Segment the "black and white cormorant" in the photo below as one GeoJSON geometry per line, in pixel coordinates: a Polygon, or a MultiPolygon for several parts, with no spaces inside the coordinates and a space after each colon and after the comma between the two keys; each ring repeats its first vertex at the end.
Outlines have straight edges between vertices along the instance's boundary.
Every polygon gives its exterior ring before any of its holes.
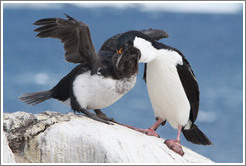
{"type": "Polygon", "coordinates": [[[144,34],[138,31],[130,31],[125,33],[118,39],[117,48],[123,56],[130,49],[134,48],[141,52],[141,58],[139,62],[145,62],[145,69],[144,78],[146,82],[149,95],[151,101],[155,116],[157,120],[155,124],[148,129],[138,129],[136,130],[144,132],[149,135],[158,136],[158,134],[154,131],[162,124],[163,126],[167,120],[173,128],[178,129],[178,134],[176,139],[165,140],[165,144],[170,148],[182,156],[184,154],[180,142],[180,132],[182,131],[186,139],[191,142],[197,144],[208,145],[212,144],[205,134],[194,124],[198,114],[199,104],[199,87],[195,76],[188,61],[180,51],[174,48],[153,40],[144,34]]]}
{"type": "MultiPolygon", "coordinates": [[[[105,42],[97,53],[94,47],[91,37],[89,28],[86,24],[66,15],[67,19],[57,18],[48,18],[39,20],[34,23],[34,25],[41,26],[33,31],[38,32],[37,37],[44,38],[48,37],[60,39],[64,45],[66,61],[74,63],[81,63],[72,70],[72,71],[59,81],[59,83],[50,90],[38,92],[23,94],[19,99],[24,101],[27,104],[34,105],[52,98],[61,101],[70,106],[75,112],[79,112],[84,114],[91,118],[102,122],[109,123],[108,120],[110,120],[100,109],[111,105],[132,89],[135,84],[138,70],[138,64],[140,57],[140,52],[135,49],[128,49],[124,56],[118,55],[116,49],[116,41],[122,35],[119,34],[112,37],[105,42]],[[91,113],[89,110],[94,110],[96,114],[91,113]]],[[[148,30],[143,30],[141,31],[154,40],[158,40],[168,36],[163,30],[156,30],[150,29],[148,30]]]]}

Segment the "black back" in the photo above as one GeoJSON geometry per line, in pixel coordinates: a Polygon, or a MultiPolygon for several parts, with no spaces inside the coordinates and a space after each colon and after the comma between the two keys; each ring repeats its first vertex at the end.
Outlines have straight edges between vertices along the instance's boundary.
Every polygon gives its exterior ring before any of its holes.
{"type": "Polygon", "coordinates": [[[102,51],[108,51],[113,53],[111,54],[113,54],[117,53],[116,48],[117,50],[117,41],[121,36],[122,38],[122,34],[130,33],[134,33],[132,35],[136,34],[136,33],[141,35],[142,37],[141,33],[145,35],[151,40],[159,40],[163,38],[167,38],[168,36],[168,35],[165,31],[161,30],[153,29],[149,28],[151,29],[136,31],[130,31],[123,33],[117,34],[106,40],[101,47],[99,51],[99,55],[102,51]]]}

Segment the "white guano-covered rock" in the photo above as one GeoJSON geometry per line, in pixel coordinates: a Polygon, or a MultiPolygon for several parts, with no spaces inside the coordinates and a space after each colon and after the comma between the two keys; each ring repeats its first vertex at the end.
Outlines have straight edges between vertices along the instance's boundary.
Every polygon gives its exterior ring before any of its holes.
{"type": "MultiPolygon", "coordinates": [[[[4,129],[11,145],[10,146],[16,157],[16,162],[58,163],[212,163],[211,160],[196,153],[187,148],[183,147],[185,153],[183,157],[170,150],[164,143],[164,139],[145,135],[118,124],[110,125],[95,121],[84,116],[73,114],[74,113],[62,114],[48,111],[41,114],[30,114],[23,112],[18,112],[11,114],[4,114],[4,129]]],[[[15,162],[10,160],[6,160],[4,161],[15,162]]]]}
{"type": "Polygon", "coordinates": [[[3,141],[2,139],[3,142],[2,147],[3,145],[2,150],[3,148],[2,154],[3,152],[3,162],[6,163],[16,163],[14,154],[10,148],[8,144],[9,144],[7,138],[6,134],[7,133],[3,132],[2,137],[3,141]]]}

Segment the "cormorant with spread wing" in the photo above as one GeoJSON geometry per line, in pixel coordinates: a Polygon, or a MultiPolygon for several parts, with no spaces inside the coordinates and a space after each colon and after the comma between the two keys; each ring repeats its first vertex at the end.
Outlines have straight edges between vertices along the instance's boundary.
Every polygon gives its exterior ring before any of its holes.
{"type": "MultiPolygon", "coordinates": [[[[60,39],[64,45],[66,61],[74,63],[81,63],[55,85],[52,89],[45,91],[23,94],[19,99],[24,101],[27,104],[34,105],[52,98],[63,102],[70,106],[76,112],[80,112],[93,119],[106,123],[110,120],[100,109],[107,107],[114,103],[134,87],[138,70],[138,63],[141,58],[140,53],[134,49],[128,49],[128,52],[123,56],[117,54],[116,45],[117,39],[122,35],[120,34],[116,35],[107,40],[102,46],[98,53],[96,51],[92,41],[89,28],[86,24],[66,15],[68,19],[54,18],[48,18],[39,20],[34,23],[34,25],[41,26],[34,31],[39,32],[36,37],[44,38],[48,37],[60,39]],[[90,113],[91,108],[96,114],[90,113]]],[[[150,29],[141,31],[154,40],[158,40],[169,36],[163,31],[150,29]]]]}

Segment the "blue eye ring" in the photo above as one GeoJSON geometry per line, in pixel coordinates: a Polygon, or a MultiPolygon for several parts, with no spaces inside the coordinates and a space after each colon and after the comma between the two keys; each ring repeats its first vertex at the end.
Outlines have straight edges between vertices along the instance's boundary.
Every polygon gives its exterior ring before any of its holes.
{"type": "Polygon", "coordinates": [[[124,46],[124,49],[127,49],[128,48],[128,44],[127,42],[124,46]]]}

